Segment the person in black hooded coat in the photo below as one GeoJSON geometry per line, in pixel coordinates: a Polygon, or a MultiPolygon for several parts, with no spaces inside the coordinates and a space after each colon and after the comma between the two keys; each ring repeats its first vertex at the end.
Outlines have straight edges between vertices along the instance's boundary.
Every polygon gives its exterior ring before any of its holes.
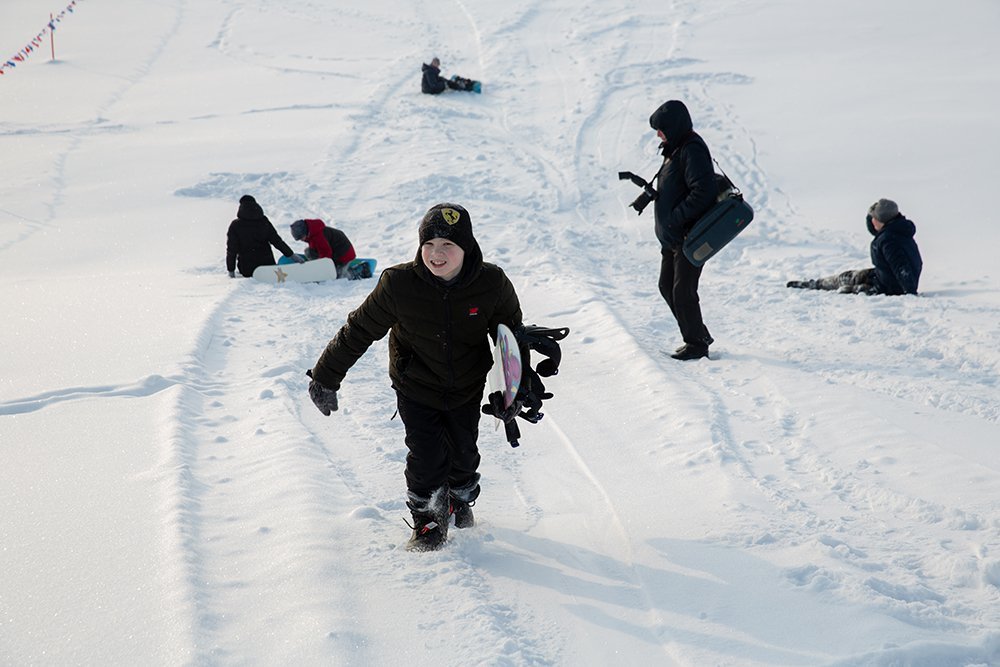
{"type": "Polygon", "coordinates": [[[437,95],[448,89],[463,91],[481,92],[480,83],[471,79],[456,75],[447,80],[440,73],[440,61],[436,56],[430,63],[422,65],[422,74],[421,89],[423,93],[437,95]]]}
{"type": "Polygon", "coordinates": [[[838,291],[842,293],[895,295],[916,294],[922,269],[922,260],[915,238],[915,224],[900,213],[896,202],[883,198],[874,203],[869,209],[866,218],[866,227],[873,237],[870,247],[870,255],[874,267],[857,270],[848,270],[832,276],[788,282],[786,287],[838,291]]]}
{"type": "Polygon", "coordinates": [[[439,59],[434,57],[429,65],[425,63],[422,66],[422,76],[421,89],[424,94],[441,94],[447,87],[447,81],[441,76],[439,59]]]}
{"type": "Polygon", "coordinates": [[[283,241],[270,221],[264,214],[261,207],[251,195],[245,195],[240,198],[237,218],[231,222],[227,234],[227,243],[226,266],[230,277],[235,277],[236,268],[245,277],[251,277],[256,267],[275,265],[275,260],[271,248],[273,244],[284,256],[294,260],[296,256],[290,247],[283,241]]]}
{"type": "Polygon", "coordinates": [[[660,138],[664,162],[656,176],[657,196],[655,203],[655,233],[661,245],[661,266],[658,286],[678,324],[684,343],[672,356],[680,361],[708,357],[709,345],[714,342],[702,318],[698,288],[702,267],[695,266],[686,258],[681,248],[684,238],[694,225],[715,203],[718,193],[710,152],[704,140],[695,132],[689,111],[681,101],[672,100],[663,104],[651,115],[649,122],[660,138]]]}

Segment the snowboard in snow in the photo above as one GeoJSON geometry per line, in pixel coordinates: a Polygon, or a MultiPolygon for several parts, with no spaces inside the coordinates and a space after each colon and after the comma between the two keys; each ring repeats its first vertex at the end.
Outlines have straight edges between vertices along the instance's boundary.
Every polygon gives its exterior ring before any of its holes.
{"type": "Polygon", "coordinates": [[[273,284],[319,282],[337,279],[337,272],[333,260],[328,258],[322,258],[298,264],[292,264],[261,266],[254,271],[253,278],[258,281],[273,284]]]}
{"type": "Polygon", "coordinates": [[[343,273],[343,277],[353,280],[371,278],[375,276],[375,270],[377,263],[376,259],[366,258],[356,258],[348,264],[343,273]]]}
{"type": "Polygon", "coordinates": [[[449,79],[448,84],[449,88],[456,90],[470,91],[478,94],[482,94],[482,82],[455,75],[449,79]]]}

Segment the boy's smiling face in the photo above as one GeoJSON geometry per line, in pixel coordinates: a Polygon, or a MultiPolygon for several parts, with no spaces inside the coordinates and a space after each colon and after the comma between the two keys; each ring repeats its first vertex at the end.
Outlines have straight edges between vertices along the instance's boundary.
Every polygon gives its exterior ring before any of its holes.
{"type": "Polygon", "coordinates": [[[433,275],[446,281],[455,278],[461,270],[464,262],[464,250],[450,240],[442,238],[433,238],[421,245],[421,258],[424,264],[433,275]]]}

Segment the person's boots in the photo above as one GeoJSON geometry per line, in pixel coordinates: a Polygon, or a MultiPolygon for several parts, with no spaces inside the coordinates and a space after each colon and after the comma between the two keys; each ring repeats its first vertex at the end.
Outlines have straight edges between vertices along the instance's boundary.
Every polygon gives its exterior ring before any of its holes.
{"type": "MultiPolygon", "coordinates": [[[[714,339],[709,334],[703,342],[706,348],[714,343],[714,339]]],[[[686,343],[675,349],[675,353],[681,353],[689,345],[686,343]]]]}
{"type": "Polygon", "coordinates": [[[683,361],[692,360],[703,358],[708,358],[709,354],[707,345],[684,344],[678,351],[671,355],[672,358],[683,361]]]}
{"type": "Polygon", "coordinates": [[[439,549],[447,540],[449,516],[448,493],[446,488],[442,487],[436,491],[428,498],[423,498],[410,494],[406,505],[410,509],[413,519],[413,532],[406,546],[407,551],[430,551],[439,549]]]}
{"type": "Polygon", "coordinates": [[[478,484],[480,477],[477,473],[471,482],[463,487],[451,489],[450,501],[451,505],[451,512],[455,520],[455,527],[459,529],[473,527],[475,523],[472,507],[480,494],[481,488],[478,484]]]}
{"type": "Polygon", "coordinates": [[[451,500],[451,508],[455,523],[457,529],[472,528],[475,524],[474,514],[472,508],[472,503],[465,502],[453,497],[451,500]]]}

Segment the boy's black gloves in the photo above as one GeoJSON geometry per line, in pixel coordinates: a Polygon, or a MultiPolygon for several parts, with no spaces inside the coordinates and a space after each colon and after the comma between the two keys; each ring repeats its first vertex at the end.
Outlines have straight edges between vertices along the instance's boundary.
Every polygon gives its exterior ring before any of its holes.
{"type": "MultiPolygon", "coordinates": [[[[308,389],[310,397],[313,402],[320,411],[326,416],[338,410],[338,403],[336,391],[328,388],[322,385],[315,380],[311,380],[308,389]]],[[[306,373],[311,379],[312,375],[311,370],[306,373]]]]}

